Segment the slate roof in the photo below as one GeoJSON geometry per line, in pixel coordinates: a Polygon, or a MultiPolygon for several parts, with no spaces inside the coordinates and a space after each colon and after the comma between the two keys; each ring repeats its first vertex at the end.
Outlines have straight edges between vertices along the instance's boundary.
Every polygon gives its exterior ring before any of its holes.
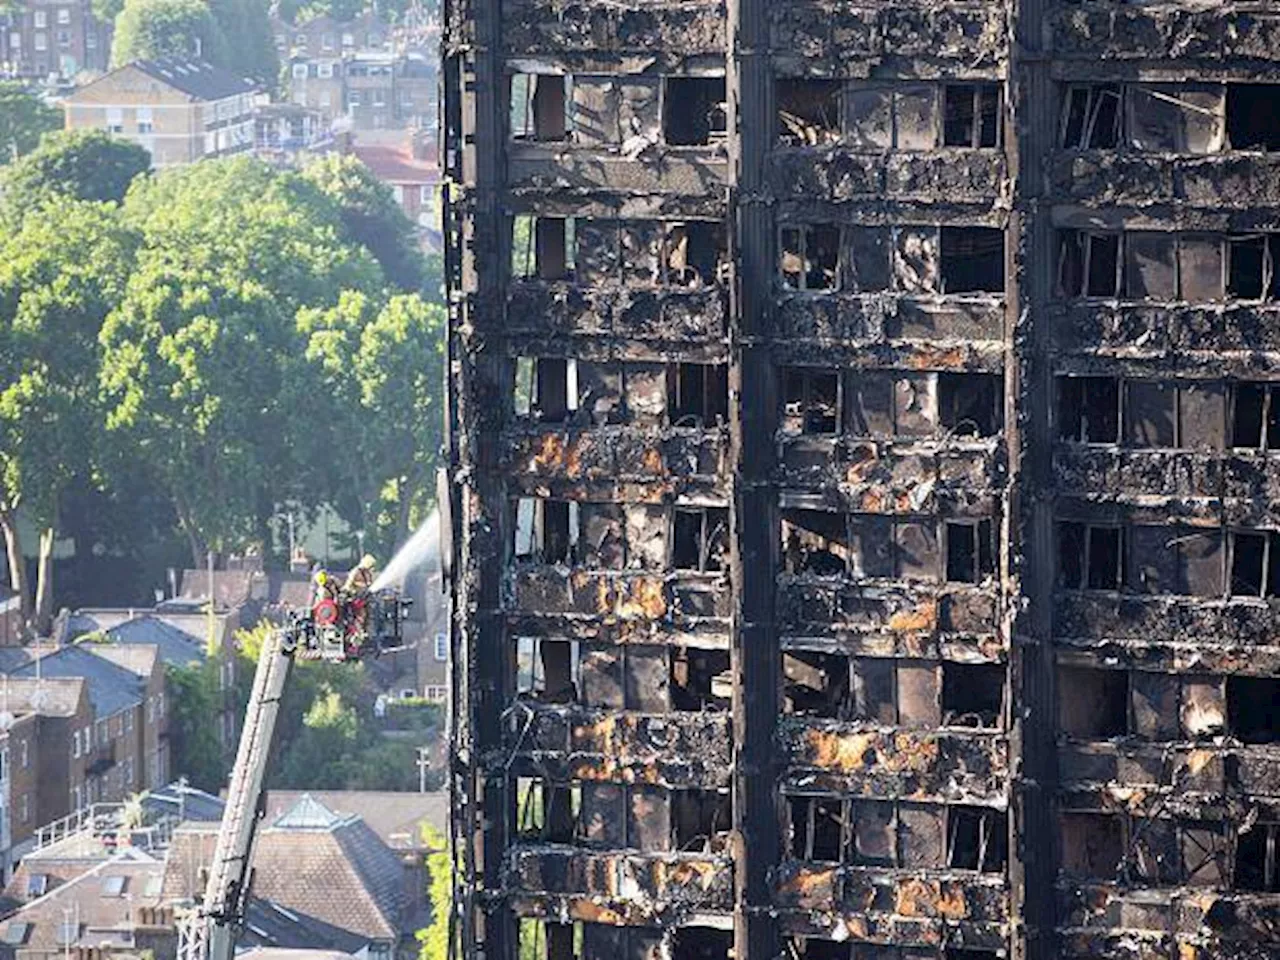
{"type": "MultiPolygon", "coordinates": [[[[158,646],[154,644],[115,642],[107,643],[85,643],[80,648],[128,670],[141,679],[149,678],[161,664],[158,646]]],[[[115,638],[116,634],[113,632],[108,635],[115,638]]]]}
{"type": "MultiPolygon", "coordinates": [[[[360,817],[390,848],[399,851],[422,851],[421,824],[427,822],[443,834],[447,831],[448,797],[446,792],[420,793],[376,791],[310,791],[309,798],[335,815],[360,817]]],[[[269,790],[265,799],[265,822],[273,823],[304,796],[300,791],[269,790]]]]}
{"type": "MultiPolygon", "coordinates": [[[[303,826],[291,827],[287,810],[284,827],[272,826],[260,832],[253,851],[254,894],[279,908],[368,940],[399,941],[408,901],[405,889],[407,874],[399,858],[359,817],[322,816],[314,800],[307,801],[293,818],[303,826]],[[324,827],[316,825],[322,818],[331,825],[324,827]]],[[[166,865],[164,895],[169,902],[193,899],[199,894],[199,876],[213,854],[217,825],[187,825],[174,832],[166,865]]]]}
{"type": "Polygon", "coordinates": [[[53,652],[20,666],[12,672],[14,676],[35,678],[38,669],[41,677],[54,678],[83,678],[88,688],[89,697],[96,716],[100,719],[142,702],[144,695],[141,681],[132,671],[76,646],[64,646],[53,652]]]}
{"type": "Polygon", "coordinates": [[[210,101],[253,92],[260,88],[255,82],[203,61],[193,60],[157,59],[153,60],[137,60],[127,65],[153,78],[198,100],[210,101]]]}
{"type": "Polygon", "coordinates": [[[182,666],[200,662],[204,659],[204,639],[196,637],[153,615],[143,614],[111,628],[107,631],[108,636],[126,645],[146,644],[155,648],[161,660],[167,665],[182,666]]]}
{"type": "Polygon", "coordinates": [[[175,782],[149,791],[142,799],[143,806],[149,813],[179,816],[182,822],[194,821],[220,823],[225,806],[221,799],[206,792],[180,782],[175,782]]]}

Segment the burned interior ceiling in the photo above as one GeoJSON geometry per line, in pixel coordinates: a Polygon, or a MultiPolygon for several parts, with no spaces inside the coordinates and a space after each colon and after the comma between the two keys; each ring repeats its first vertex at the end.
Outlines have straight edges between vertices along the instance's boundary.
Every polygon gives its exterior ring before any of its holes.
{"type": "Polygon", "coordinates": [[[458,850],[458,941],[467,960],[1058,960],[1255,960],[1280,956],[1280,157],[1280,15],[1270,3],[789,0],[445,0],[444,125],[446,276],[449,292],[449,531],[452,538],[453,837],[458,850]]]}

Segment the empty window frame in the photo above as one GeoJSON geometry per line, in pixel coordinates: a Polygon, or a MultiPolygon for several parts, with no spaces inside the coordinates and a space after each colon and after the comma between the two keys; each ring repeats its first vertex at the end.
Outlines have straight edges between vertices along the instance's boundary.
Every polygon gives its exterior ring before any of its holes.
{"type": "Polygon", "coordinates": [[[573,562],[580,526],[578,502],[525,497],[515,502],[514,554],[517,559],[550,564],[567,564],[573,562]]]}
{"type": "Polygon", "coordinates": [[[519,214],[512,218],[511,253],[510,271],[513,279],[563,280],[573,276],[574,221],[570,219],[519,214]]]}
{"type": "Polygon", "coordinates": [[[728,265],[727,236],[723,224],[718,221],[684,221],[664,224],[664,241],[662,261],[662,282],[670,286],[692,289],[707,287],[720,282],[728,265]]]}
{"type": "Polygon", "coordinates": [[[1007,855],[1007,818],[1004,812],[982,807],[957,805],[947,807],[947,864],[949,868],[989,873],[1003,872],[1007,855]]]}
{"type": "Polygon", "coordinates": [[[554,783],[541,777],[515,777],[515,798],[516,834],[520,839],[560,843],[571,843],[578,837],[581,823],[581,788],[577,785],[554,783]]]}
{"type": "Polygon", "coordinates": [[[667,367],[667,403],[670,422],[675,426],[710,426],[726,423],[728,419],[728,368],[725,364],[677,363],[667,367]]]}
{"type": "Polygon", "coordinates": [[[946,521],[945,526],[946,550],[946,582],[979,584],[995,574],[996,532],[994,524],[988,519],[946,521]]]}
{"type": "Polygon", "coordinates": [[[1280,277],[1276,268],[1277,261],[1280,257],[1280,234],[1257,233],[1226,236],[1227,263],[1226,280],[1226,296],[1230,299],[1248,301],[1274,301],[1280,298],[1280,277]]]}
{"type": "MultiPolygon", "coordinates": [[[[1068,298],[1123,298],[1133,300],[1207,302],[1220,301],[1224,295],[1224,244],[1221,236],[1148,231],[1117,233],[1065,230],[1060,233],[1058,273],[1059,294],[1068,298]]],[[[1246,249],[1241,268],[1242,282],[1250,276],[1246,249]]]]}
{"type": "MultiPolygon", "coordinates": [[[[850,658],[844,654],[797,650],[782,653],[784,696],[784,712],[791,715],[847,720],[853,716],[850,658]]],[[[892,685],[883,684],[890,701],[889,705],[892,709],[892,685]]]]}
{"type": "Polygon", "coordinates": [[[1280,385],[1261,382],[1243,382],[1231,384],[1231,446],[1238,449],[1269,450],[1280,449],[1280,385]]]}
{"type": "Polygon", "coordinates": [[[1057,524],[1058,568],[1057,584],[1061,588],[1071,590],[1121,590],[1125,583],[1125,565],[1124,528],[1118,525],[1099,525],[1063,520],[1057,524]]]}
{"type": "Polygon", "coordinates": [[[673,518],[672,553],[672,569],[691,572],[718,573],[725,569],[728,551],[728,510],[724,508],[702,507],[676,507],[673,518]]]}
{"type": "Polygon", "coordinates": [[[788,942],[786,956],[791,960],[851,960],[851,943],[847,940],[837,940],[815,937],[792,937],[788,942]]]}
{"type": "Polygon", "coordinates": [[[1119,876],[1124,859],[1126,830],[1123,817],[1115,814],[1087,812],[1064,812],[1059,815],[1062,871],[1072,876],[1103,881],[1115,881],[1119,876]]]}
{"type": "Polygon", "coordinates": [[[1058,433],[1060,440],[1096,444],[1118,444],[1120,437],[1120,380],[1113,377],[1079,377],[1065,376],[1057,378],[1057,401],[1056,405],[1058,433]]]}
{"type": "Polygon", "coordinates": [[[515,74],[509,77],[509,117],[511,136],[515,139],[538,141],[562,141],[568,138],[567,106],[571,97],[571,78],[563,75],[529,74],[515,74]]]}
{"type": "Polygon", "coordinates": [[[1269,744],[1280,742],[1280,677],[1227,676],[1225,692],[1228,729],[1231,735],[1245,744],[1269,744]]]}
{"type": "Polygon", "coordinates": [[[937,401],[939,426],[951,435],[985,438],[996,435],[1002,429],[1003,395],[1003,377],[997,374],[963,373],[942,372],[937,374],[937,401]]]}
{"type": "Polygon", "coordinates": [[[1280,823],[1254,823],[1250,828],[1239,833],[1236,840],[1235,863],[1233,888],[1237,890],[1273,893],[1280,892],[1280,823]]]}
{"type": "Polygon", "coordinates": [[[1007,667],[1000,663],[964,663],[944,661],[942,665],[942,722],[944,726],[962,726],[986,728],[999,728],[1003,717],[1007,667]]]}
{"type": "Polygon", "coordinates": [[[786,288],[799,291],[835,291],[839,284],[839,265],[841,242],[841,230],[837,225],[811,225],[783,226],[780,230],[780,270],[783,283],[786,288]]]}
{"type": "Polygon", "coordinates": [[[787,801],[789,824],[787,851],[793,859],[809,861],[844,862],[851,831],[850,814],[850,801],[837,798],[814,796],[788,796],[787,801]]]}
{"type": "Polygon", "coordinates": [[[1265,597],[1270,598],[1280,597],[1280,533],[1273,531],[1255,531],[1235,530],[1228,533],[1230,573],[1228,584],[1228,593],[1233,596],[1265,597]]]}
{"type": "Polygon", "coordinates": [[[794,146],[815,146],[837,142],[841,134],[842,89],[844,81],[827,79],[777,79],[775,88],[778,113],[778,132],[781,143],[794,146]]]}
{"type": "Polygon", "coordinates": [[[1083,740],[1099,740],[1127,736],[1130,731],[1130,688],[1128,671],[1092,667],[1060,665],[1057,670],[1058,706],[1058,723],[1060,731],[1068,737],[1083,740]]]}
{"type": "Polygon", "coordinates": [[[1002,229],[987,227],[944,227],[939,228],[940,270],[942,294],[976,293],[1003,293],[1005,282],[1004,233],[1002,229]]]}
{"type": "Polygon", "coordinates": [[[784,397],[783,428],[787,433],[813,435],[833,435],[840,432],[841,418],[841,375],[839,370],[810,367],[791,367],[784,370],[784,397]]]}
{"type": "Polygon", "coordinates": [[[990,148],[999,146],[1000,120],[1000,85],[992,83],[973,84],[949,84],[944,87],[943,145],[950,147],[990,148]]]}
{"type": "Polygon", "coordinates": [[[578,368],[576,359],[548,357],[520,357],[515,360],[514,415],[534,417],[545,422],[557,422],[565,419],[578,408],[578,368]]]}
{"type": "Polygon", "coordinates": [[[669,953],[664,953],[656,945],[652,948],[644,951],[634,951],[628,956],[639,957],[669,956],[671,960],[729,960],[733,950],[733,931],[714,928],[694,926],[679,926],[672,931],[669,953]]]}
{"type": "Polygon", "coordinates": [[[642,644],[589,644],[584,646],[581,665],[574,676],[581,686],[583,704],[593,708],[655,713],[728,709],[731,697],[728,651],[691,647],[642,644]]]}
{"type": "Polygon", "coordinates": [[[726,86],[724,76],[716,77],[664,77],[662,110],[664,140],[668,146],[692,146],[707,145],[724,136],[727,128],[726,111],[726,86]]]}
{"type": "Polygon", "coordinates": [[[850,567],[850,534],[847,515],[839,512],[812,510],[791,510],[784,513],[781,532],[784,567],[787,573],[800,575],[805,574],[823,576],[845,575],[850,567]]]}
{"type": "Polygon", "coordinates": [[[517,936],[518,956],[527,960],[578,960],[583,957],[584,925],[581,921],[564,923],[526,917],[518,919],[517,936]]]}
{"type": "Polygon", "coordinates": [[[1280,150],[1280,114],[1275,106],[1280,102],[1280,84],[1228,83],[1226,94],[1227,134],[1231,150],[1280,150]]]}
{"type": "Polygon", "coordinates": [[[1065,90],[1062,114],[1060,120],[1060,143],[1064,149],[1112,149],[1120,143],[1123,112],[1121,108],[1121,94],[1119,85],[1113,84],[1069,85],[1065,90]]]}
{"type": "Polygon", "coordinates": [[[1095,233],[1073,230],[1062,231],[1060,238],[1058,278],[1060,294],[1069,298],[1087,297],[1114,298],[1120,296],[1122,288],[1123,260],[1120,252],[1121,236],[1117,233],[1095,233]]]}
{"type": "Polygon", "coordinates": [[[581,687],[579,671],[581,662],[578,641],[537,637],[516,637],[516,696],[548,703],[570,703],[578,700],[581,687]]]}
{"type": "Polygon", "coordinates": [[[729,790],[690,789],[670,791],[673,850],[684,852],[718,853],[724,851],[728,834],[732,827],[732,802],[729,790]]]}

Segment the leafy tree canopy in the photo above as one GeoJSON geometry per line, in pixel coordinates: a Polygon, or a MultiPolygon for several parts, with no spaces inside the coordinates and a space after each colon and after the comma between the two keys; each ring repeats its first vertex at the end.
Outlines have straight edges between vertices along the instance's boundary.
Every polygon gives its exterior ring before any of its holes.
{"type": "Polygon", "coordinates": [[[293,317],[298,309],[337,300],[344,289],[377,291],[383,283],[381,273],[365,251],[342,241],[337,213],[311,185],[247,158],[166,171],[129,194],[123,213],[143,238],[137,265],[120,306],[104,327],[101,384],[109,407],[107,426],[148,459],[169,491],[197,565],[205,550],[235,548],[260,536],[274,499],[285,498],[300,467],[279,441],[292,418],[308,419],[308,407],[285,408],[281,387],[298,355],[293,317]]]}
{"type": "Polygon", "coordinates": [[[0,81],[0,164],[7,163],[35,149],[43,135],[57,130],[63,125],[61,112],[50,106],[19,83],[10,81],[0,81]]]}
{"type": "Polygon", "coordinates": [[[366,247],[382,267],[388,281],[406,292],[420,291],[424,278],[424,264],[414,239],[414,227],[397,202],[390,187],[376,178],[368,167],[356,157],[330,154],[313,160],[302,172],[302,176],[313,183],[333,201],[339,209],[347,238],[366,247]]]}
{"type": "Polygon", "coordinates": [[[278,83],[281,65],[276,47],[265,0],[209,0],[211,11],[223,37],[225,56],[220,60],[211,60],[235,73],[256,79],[270,89],[274,89],[278,83]]]}
{"type": "Polygon", "coordinates": [[[220,66],[230,66],[226,41],[220,25],[206,0],[124,0],[124,4],[115,20],[115,29],[112,46],[112,66],[117,67],[138,59],[178,58],[183,59],[198,57],[220,66]]]}
{"type": "Polygon", "coordinates": [[[143,147],[96,130],[77,130],[48,133],[37,148],[0,172],[0,184],[6,221],[12,224],[26,212],[40,207],[48,197],[57,194],[88,201],[121,201],[133,180],[150,168],[150,156],[143,147]]]}

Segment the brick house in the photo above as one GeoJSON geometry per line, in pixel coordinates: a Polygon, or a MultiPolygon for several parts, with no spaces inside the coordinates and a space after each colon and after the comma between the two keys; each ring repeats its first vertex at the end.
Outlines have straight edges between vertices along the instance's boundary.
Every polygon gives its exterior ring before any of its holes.
{"type": "Polygon", "coordinates": [[[27,850],[37,826],[70,812],[74,792],[84,780],[84,759],[75,755],[71,746],[74,733],[92,724],[93,715],[87,684],[82,679],[50,677],[32,678],[6,677],[0,680],[0,717],[9,722],[0,733],[0,872],[7,878],[17,857],[27,850]]]}
{"type": "Polygon", "coordinates": [[[68,81],[82,71],[104,71],[108,66],[112,27],[94,17],[89,0],[56,0],[28,0],[12,12],[0,16],[0,71],[27,78],[45,78],[52,75],[68,81]]]}
{"type": "Polygon", "coordinates": [[[251,81],[201,61],[139,60],[121,67],[76,90],[64,102],[66,129],[102,129],[140,144],[150,152],[156,168],[191,163],[200,159],[252,151],[254,140],[254,102],[260,88],[251,81]]]}

